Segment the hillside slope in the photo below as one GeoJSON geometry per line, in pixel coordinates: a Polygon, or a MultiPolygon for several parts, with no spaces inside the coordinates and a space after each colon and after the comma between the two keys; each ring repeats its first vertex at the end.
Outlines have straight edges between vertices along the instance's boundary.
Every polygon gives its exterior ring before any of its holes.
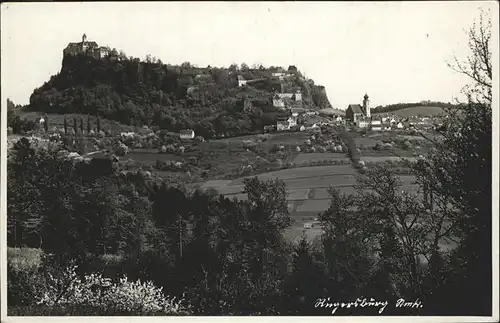
{"type": "Polygon", "coordinates": [[[402,117],[409,117],[413,116],[428,117],[444,115],[446,114],[445,108],[437,106],[414,106],[416,107],[412,107],[404,108],[390,112],[392,114],[402,117]]]}
{"type": "Polygon", "coordinates": [[[428,117],[443,115],[447,113],[446,110],[449,109],[460,108],[461,104],[455,104],[440,102],[425,101],[418,103],[401,103],[393,104],[385,106],[379,106],[372,109],[372,114],[383,114],[387,113],[396,115],[402,117],[409,117],[413,116],[428,117]]]}
{"type": "Polygon", "coordinates": [[[98,60],[85,56],[65,56],[60,72],[34,91],[30,98],[30,110],[52,113],[72,113],[97,115],[126,124],[139,125],[155,125],[173,132],[192,127],[198,135],[209,137],[221,134],[232,135],[248,133],[261,130],[264,125],[274,123],[276,118],[281,112],[273,106],[273,97],[278,92],[302,91],[302,107],[318,110],[330,106],[324,87],[315,85],[313,81],[304,79],[298,71],[293,76],[281,81],[273,75],[269,69],[252,69],[198,68],[186,63],[179,66],[164,65],[160,62],[143,62],[138,59],[106,59],[98,60]],[[240,87],[237,80],[240,75],[248,80],[259,80],[240,87]]]}

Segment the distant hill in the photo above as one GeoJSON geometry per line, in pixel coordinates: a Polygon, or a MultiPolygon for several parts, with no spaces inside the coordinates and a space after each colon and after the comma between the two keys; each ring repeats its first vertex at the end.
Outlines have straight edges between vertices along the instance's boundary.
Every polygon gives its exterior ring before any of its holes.
{"type": "Polygon", "coordinates": [[[390,112],[374,113],[372,114],[381,114],[390,113],[401,117],[420,116],[436,116],[445,114],[446,112],[443,107],[429,106],[417,106],[419,107],[414,107],[404,108],[390,112]]]}
{"type": "Polygon", "coordinates": [[[182,129],[191,128],[199,135],[210,137],[220,134],[237,135],[259,131],[267,124],[274,123],[280,111],[273,106],[273,98],[276,92],[295,92],[299,90],[302,95],[302,108],[317,110],[330,107],[325,88],[305,78],[296,70],[289,72],[290,76],[281,80],[277,77],[273,77],[273,70],[264,68],[254,69],[243,67],[218,68],[214,67],[200,68],[187,63],[178,66],[166,65],[158,61],[141,61],[136,58],[110,58],[98,59],[82,55],[66,55],[63,60],[61,71],[32,93],[28,109],[33,111],[68,114],[69,113],[98,116],[135,126],[151,125],[177,132],[182,129]],[[238,86],[238,77],[248,80],[256,80],[243,86],[238,86]]]}
{"type": "Polygon", "coordinates": [[[373,114],[380,114],[389,113],[397,115],[402,117],[417,116],[436,116],[446,114],[446,108],[456,108],[459,106],[454,104],[449,103],[435,102],[425,102],[423,103],[404,103],[396,104],[385,106],[379,106],[371,110],[373,114]]]}

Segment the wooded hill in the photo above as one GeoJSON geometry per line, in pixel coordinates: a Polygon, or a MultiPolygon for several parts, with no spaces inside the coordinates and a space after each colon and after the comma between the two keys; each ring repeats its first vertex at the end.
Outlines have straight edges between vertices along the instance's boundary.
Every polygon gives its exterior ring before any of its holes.
{"type": "Polygon", "coordinates": [[[137,58],[125,59],[98,59],[82,56],[64,56],[61,71],[40,87],[34,90],[30,98],[29,109],[49,113],[74,113],[96,115],[126,124],[137,125],[154,125],[173,131],[189,128],[194,129],[197,135],[208,137],[219,135],[236,135],[260,131],[264,125],[274,123],[276,118],[280,113],[273,105],[273,96],[282,90],[286,92],[300,90],[302,94],[303,107],[317,110],[330,107],[324,87],[315,85],[313,81],[305,79],[298,71],[293,71],[293,76],[281,81],[272,75],[273,70],[264,68],[250,69],[244,63],[240,69],[233,65],[229,68],[218,68],[214,67],[200,68],[187,63],[178,66],[166,65],[158,61],[141,61],[137,58]],[[248,80],[259,79],[242,87],[238,87],[238,78],[239,74],[248,80]]]}

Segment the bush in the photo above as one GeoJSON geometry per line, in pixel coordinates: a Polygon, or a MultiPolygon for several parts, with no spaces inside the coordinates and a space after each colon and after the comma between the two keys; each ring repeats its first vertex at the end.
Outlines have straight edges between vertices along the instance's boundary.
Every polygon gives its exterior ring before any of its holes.
{"type": "Polygon", "coordinates": [[[242,147],[247,149],[254,148],[258,145],[253,141],[251,140],[243,140],[242,143],[242,147]]]}
{"type": "Polygon", "coordinates": [[[76,266],[69,266],[57,278],[49,274],[47,282],[47,290],[39,300],[37,305],[44,305],[67,312],[80,312],[90,315],[115,315],[119,313],[125,314],[148,315],[158,313],[174,315],[189,314],[189,306],[184,305],[183,300],[167,297],[162,293],[162,288],[158,288],[151,282],[129,281],[126,276],[120,278],[118,282],[114,282],[110,279],[94,273],[86,275],[81,280],[76,273],[76,266]]]}
{"type": "Polygon", "coordinates": [[[124,144],[120,142],[117,148],[116,147],[114,153],[118,156],[124,156],[129,153],[129,151],[130,149],[124,144]]]}
{"type": "Polygon", "coordinates": [[[259,134],[258,137],[259,140],[263,142],[264,142],[270,139],[271,137],[271,135],[269,134],[259,134]]]}
{"type": "Polygon", "coordinates": [[[42,251],[39,249],[27,248],[8,248],[7,275],[7,294],[9,306],[12,305],[34,305],[34,300],[45,292],[44,276],[40,274],[40,269],[42,265],[43,255],[42,251]]]}

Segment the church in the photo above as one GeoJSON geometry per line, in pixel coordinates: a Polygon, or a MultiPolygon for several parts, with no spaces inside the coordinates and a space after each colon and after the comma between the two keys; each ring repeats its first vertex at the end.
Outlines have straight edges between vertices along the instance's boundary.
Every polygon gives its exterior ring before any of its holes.
{"type": "Polygon", "coordinates": [[[366,128],[371,126],[372,122],[372,118],[370,110],[370,102],[369,97],[366,93],[364,96],[362,105],[358,104],[350,104],[346,110],[346,119],[350,121],[354,124],[359,128],[366,128]]]}

